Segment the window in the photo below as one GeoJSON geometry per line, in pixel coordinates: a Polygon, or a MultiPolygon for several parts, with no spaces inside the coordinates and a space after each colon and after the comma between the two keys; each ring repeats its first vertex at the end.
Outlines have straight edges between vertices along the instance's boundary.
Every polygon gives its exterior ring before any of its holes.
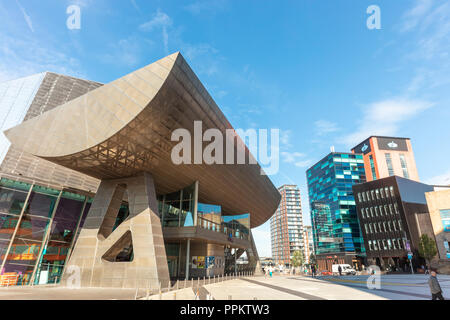
{"type": "Polygon", "coordinates": [[[389,214],[388,210],[388,206],[386,205],[384,205],[384,207],[385,215],[388,216],[389,214]]]}
{"type": "Polygon", "coordinates": [[[396,241],[396,239],[392,239],[392,245],[394,250],[397,250],[396,241]]]}
{"type": "Polygon", "coordinates": [[[374,163],[373,156],[371,155],[369,155],[369,159],[373,180],[377,180],[376,172],[374,163]]]}
{"type": "Polygon", "coordinates": [[[394,209],[396,214],[399,214],[398,206],[397,203],[394,203],[394,209]]]}
{"type": "Polygon", "coordinates": [[[401,220],[398,220],[398,223],[399,231],[403,231],[401,220]]]}
{"type": "Polygon", "coordinates": [[[375,223],[374,222],[373,227],[374,233],[375,233],[379,232],[377,230],[377,224],[375,223]]]}
{"type": "Polygon", "coordinates": [[[384,189],[382,188],[381,187],[380,192],[381,198],[384,199],[384,189]]]}
{"type": "Polygon", "coordinates": [[[392,244],[390,239],[388,239],[387,242],[388,246],[388,250],[392,250],[392,244]]]}
{"type": "Polygon", "coordinates": [[[373,223],[369,223],[369,228],[370,232],[368,233],[373,233],[372,224],[373,223]]]}
{"type": "Polygon", "coordinates": [[[373,208],[374,207],[370,207],[371,218],[372,217],[374,217],[373,208]]]}
{"type": "Polygon", "coordinates": [[[378,199],[379,201],[380,197],[380,194],[379,189],[376,189],[375,191],[376,195],[376,199],[378,199]]]}
{"type": "Polygon", "coordinates": [[[404,154],[401,154],[399,155],[402,169],[403,173],[403,176],[408,179],[409,179],[409,175],[407,167],[406,159],[404,154]]]}
{"type": "Polygon", "coordinates": [[[392,216],[394,214],[392,206],[392,204],[389,204],[389,211],[392,216]]]}
{"type": "Polygon", "coordinates": [[[369,191],[366,191],[367,201],[370,201],[370,195],[369,191]]]}
{"type": "Polygon", "coordinates": [[[384,191],[385,190],[386,197],[387,199],[390,195],[389,194],[389,189],[390,188],[386,187],[385,187],[384,191]]]}
{"type": "Polygon", "coordinates": [[[391,221],[388,221],[388,228],[389,232],[393,232],[392,231],[391,221]]]}
{"type": "Polygon", "coordinates": [[[387,232],[386,223],[387,222],[383,222],[383,226],[384,232],[387,232]]]}
{"type": "Polygon", "coordinates": [[[380,216],[383,216],[383,208],[384,207],[380,206],[379,207],[380,216]]]}
{"type": "Polygon", "coordinates": [[[368,241],[369,249],[369,250],[373,250],[372,245],[372,241],[370,240],[368,241]]]}
{"type": "Polygon", "coordinates": [[[394,193],[394,189],[393,186],[390,186],[389,188],[391,196],[391,197],[395,197],[394,193]]]}
{"type": "Polygon", "coordinates": [[[378,216],[378,207],[375,207],[375,214],[377,218],[378,216]]]}
{"type": "Polygon", "coordinates": [[[392,223],[393,225],[394,231],[397,231],[397,227],[396,222],[394,219],[392,223]]]}
{"type": "Polygon", "coordinates": [[[361,193],[358,193],[357,195],[358,197],[358,201],[361,202],[362,202],[361,193]]]}
{"type": "Polygon", "coordinates": [[[378,250],[377,242],[374,240],[373,242],[373,246],[374,250],[378,250]]]}
{"type": "Polygon", "coordinates": [[[387,250],[386,240],[384,239],[382,241],[384,251],[385,250],[387,250]]]}
{"type": "Polygon", "coordinates": [[[393,168],[391,155],[390,153],[386,153],[385,156],[389,176],[393,176],[394,175],[394,171],[393,168]]]}
{"type": "Polygon", "coordinates": [[[361,214],[362,218],[365,218],[364,211],[365,213],[365,209],[363,207],[361,210],[361,214]]]}
{"type": "Polygon", "coordinates": [[[382,223],[380,222],[378,223],[379,231],[379,232],[383,232],[382,229],[382,223]]]}
{"type": "Polygon", "coordinates": [[[364,224],[365,228],[366,234],[369,234],[369,229],[367,224],[364,224]]]}
{"type": "Polygon", "coordinates": [[[364,209],[366,210],[366,218],[369,218],[369,209],[368,208],[364,209]]]}
{"type": "Polygon", "coordinates": [[[365,192],[360,193],[362,194],[362,199],[364,203],[366,200],[365,196],[365,192]]]}

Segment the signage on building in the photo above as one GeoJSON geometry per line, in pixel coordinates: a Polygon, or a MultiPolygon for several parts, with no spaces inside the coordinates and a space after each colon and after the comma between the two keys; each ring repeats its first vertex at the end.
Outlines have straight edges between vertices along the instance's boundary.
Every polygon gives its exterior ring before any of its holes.
{"type": "Polygon", "coordinates": [[[411,250],[410,242],[408,239],[406,242],[406,249],[409,253],[411,250]]]}
{"type": "Polygon", "coordinates": [[[361,143],[353,149],[354,152],[358,154],[366,154],[371,152],[370,141],[369,139],[368,139],[361,143]]]}
{"type": "Polygon", "coordinates": [[[443,227],[444,232],[450,232],[450,209],[445,209],[447,210],[440,210],[440,214],[441,220],[443,227]]]}
{"type": "Polygon", "coordinates": [[[406,139],[393,138],[389,138],[379,137],[377,139],[378,144],[378,148],[381,150],[405,151],[408,151],[407,142],[406,144],[406,139]]]}

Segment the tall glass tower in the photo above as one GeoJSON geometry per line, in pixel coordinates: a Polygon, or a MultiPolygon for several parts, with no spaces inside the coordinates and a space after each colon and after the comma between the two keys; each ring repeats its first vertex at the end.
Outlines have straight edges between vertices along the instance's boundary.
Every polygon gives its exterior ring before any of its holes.
{"type": "Polygon", "coordinates": [[[366,181],[363,156],[358,154],[332,152],[313,166],[307,170],[307,179],[315,250],[320,268],[331,269],[332,263],[348,263],[359,268],[362,263],[357,256],[365,252],[364,245],[360,230],[352,188],[352,185],[362,183],[366,181]]]}

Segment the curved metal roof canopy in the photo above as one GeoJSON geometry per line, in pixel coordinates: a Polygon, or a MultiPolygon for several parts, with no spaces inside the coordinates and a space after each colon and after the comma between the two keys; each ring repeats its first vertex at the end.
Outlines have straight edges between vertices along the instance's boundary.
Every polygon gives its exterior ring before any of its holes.
{"type": "MultiPolygon", "coordinates": [[[[171,150],[178,142],[171,142],[171,133],[178,128],[188,129],[194,138],[194,121],[199,120],[203,121],[203,131],[212,128],[217,128],[225,135],[225,130],[233,128],[179,52],[175,53],[43,114],[27,121],[5,132],[10,141],[17,147],[34,155],[66,167],[100,179],[127,177],[146,170],[153,175],[157,192],[161,194],[169,193],[185,187],[197,180],[200,184],[199,193],[199,201],[213,204],[220,204],[224,214],[251,213],[251,226],[256,227],[268,220],[275,211],[281,196],[268,177],[260,174],[260,166],[247,164],[243,165],[175,165],[171,160],[171,150]]],[[[247,159],[252,156],[245,147],[247,159]]],[[[238,136],[237,143],[244,143],[238,136]]]]}

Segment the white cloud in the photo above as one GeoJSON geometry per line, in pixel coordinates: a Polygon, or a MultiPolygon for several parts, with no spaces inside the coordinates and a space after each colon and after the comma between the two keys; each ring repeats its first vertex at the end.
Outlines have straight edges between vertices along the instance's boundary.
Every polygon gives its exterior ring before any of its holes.
{"type": "Polygon", "coordinates": [[[411,30],[415,28],[429,11],[431,8],[434,0],[416,0],[415,6],[403,14],[403,20],[401,30],[402,32],[406,32],[411,30]]]}
{"type": "Polygon", "coordinates": [[[169,37],[168,28],[173,25],[172,24],[173,22],[171,18],[165,13],[158,9],[157,12],[150,21],[147,22],[140,25],[139,28],[142,31],[146,32],[150,32],[154,30],[155,29],[159,29],[159,27],[162,31],[162,35],[164,46],[167,55],[169,52],[168,46],[169,44],[169,37]]]}
{"type": "Polygon", "coordinates": [[[431,178],[426,181],[427,184],[436,185],[450,185],[450,168],[448,171],[442,174],[431,178]]]}
{"type": "Polygon", "coordinates": [[[353,146],[372,135],[396,135],[401,124],[403,122],[415,116],[421,112],[431,107],[432,103],[426,101],[416,100],[410,100],[403,98],[399,98],[395,99],[390,99],[372,103],[365,107],[363,111],[363,116],[355,131],[352,133],[343,137],[343,142],[351,146],[353,146]]]}
{"type": "Polygon", "coordinates": [[[228,1],[226,0],[197,0],[188,5],[184,7],[185,9],[186,10],[195,15],[201,14],[204,13],[212,14],[223,10],[227,7],[228,1]]]}
{"type": "Polygon", "coordinates": [[[33,33],[34,31],[33,24],[31,18],[27,13],[23,7],[18,0],[16,0],[16,2],[20,9],[29,28],[33,33]]]}
{"type": "Polygon", "coordinates": [[[309,159],[307,160],[299,161],[295,163],[296,168],[297,167],[301,167],[302,168],[311,166],[313,162],[311,162],[313,161],[309,159]]]}
{"type": "Polygon", "coordinates": [[[316,128],[316,131],[318,135],[325,135],[329,133],[333,133],[334,132],[339,131],[339,129],[336,123],[328,121],[329,120],[319,120],[314,123],[314,124],[316,128]]]}
{"type": "Polygon", "coordinates": [[[299,152],[289,152],[283,151],[285,152],[281,152],[281,154],[283,158],[283,162],[289,163],[293,163],[297,161],[295,160],[298,158],[304,157],[304,154],[299,152]]]}

